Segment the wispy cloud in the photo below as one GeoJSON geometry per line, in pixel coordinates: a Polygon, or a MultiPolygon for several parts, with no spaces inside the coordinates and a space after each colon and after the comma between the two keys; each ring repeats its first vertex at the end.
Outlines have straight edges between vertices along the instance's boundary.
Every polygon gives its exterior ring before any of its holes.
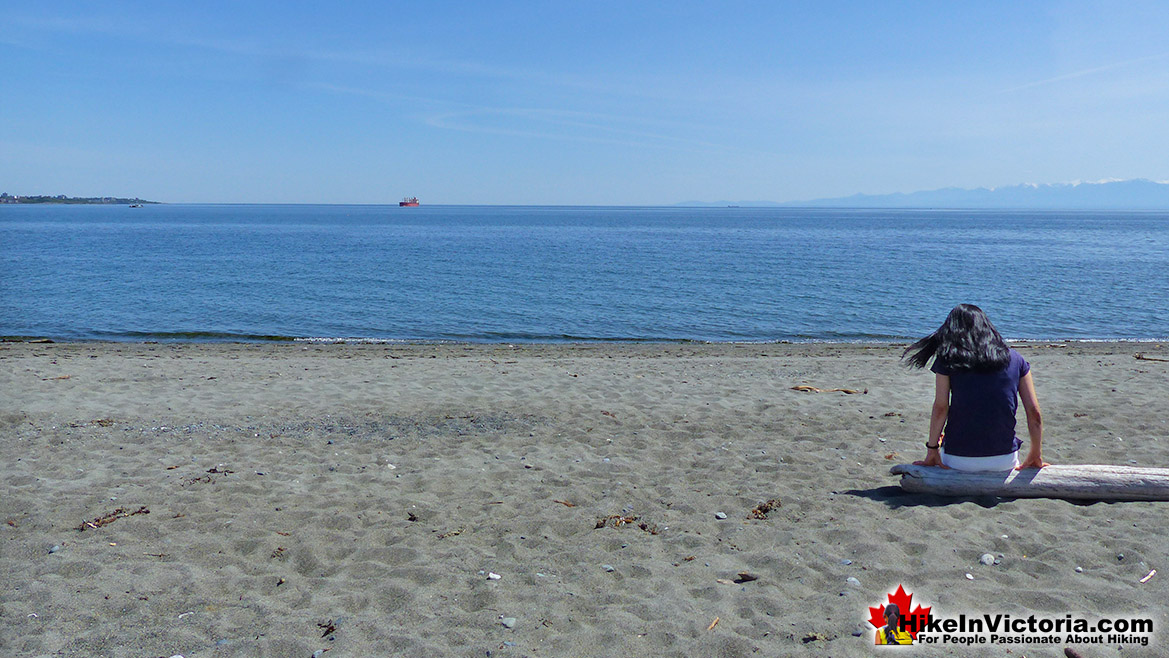
{"type": "MultiPolygon", "coordinates": [[[[123,44],[128,40],[261,62],[270,68],[277,65],[315,66],[322,75],[362,67],[400,72],[417,72],[462,78],[515,83],[532,90],[564,90],[606,97],[671,102],[695,102],[694,90],[689,88],[685,94],[647,84],[645,80],[627,79],[610,71],[601,76],[545,70],[537,66],[510,66],[498,63],[451,58],[422,47],[395,47],[353,48],[274,42],[233,36],[221,37],[149,22],[145,19],[116,21],[107,16],[67,17],[20,17],[12,18],[12,24],[30,30],[48,33],[81,34],[114,39],[123,44]]],[[[0,34],[0,40],[9,39],[0,34]]]]}
{"type": "Polygon", "coordinates": [[[707,130],[706,126],[662,119],[658,117],[641,117],[545,108],[491,107],[454,100],[386,92],[378,90],[325,83],[309,83],[301,86],[319,91],[356,96],[391,104],[426,105],[437,108],[420,119],[428,126],[462,132],[585,142],[677,148],[696,148],[734,150],[726,145],[685,136],[707,130]],[[648,125],[677,129],[683,136],[654,132],[638,127],[648,125]],[[507,122],[522,122],[523,127],[509,126],[507,122]]]}
{"type": "Polygon", "coordinates": [[[367,98],[385,103],[406,103],[422,105],[430,105],[442,107],[448,107],[452,105],[473,108],[478,106],[467,103],[422,96],[387,92],[343,85],[329,83],[311,82],[300,85],[306,89],[367,98]]]}
{"type": "Polygon", "coordinates": [[[1126,67],[1146,62],[1169,58],[1169,52],[1158,54],[1090,68],[1053,77],[1001,90],[996,93],[1003,94],[1047,85],[1126,67]]]}
{"type": "Polygon", "coordinates": [[[725,145],[683,136],[675,136],[628,127],[645,121],[634,118],[573,111],[532,108],[479,108],[439,113],[426,118],[426,123],[434,127],[465,132],[601,143],[618,143],[623,145],[725,149],[725,145]],[[508,121],[523,121],[524,127],[510,127],[503,124],[508,121]]]}
{"type": "MultiPolygon", "coordinates": [[[[581,88],[593,87],[592,83],[570,76],[531,69],[517,69],[478,62],[430,56],[426,53],[385,50],[363,50],[327,49],[266,45],[256,41],[231,38],[210,38],[155,25],[112,22],[107,18],[18,17],[11,20],[15,25],[41,31],[114,37],[124,42],[128,37],[144,42],[182,48],[188,48],[226,55],[254,58],[295,58],[323,64],[344,64],[403,70],[414,70],[481,78],[513,80],[549,86],[581,88]]],[[[0,43],[21,44],[0,34],[0,43]]]]}

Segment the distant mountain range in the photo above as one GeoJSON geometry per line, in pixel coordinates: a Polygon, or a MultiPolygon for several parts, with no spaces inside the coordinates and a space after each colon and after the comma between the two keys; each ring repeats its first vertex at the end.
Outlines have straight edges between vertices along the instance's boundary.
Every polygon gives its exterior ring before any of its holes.
{"type": "Polygon", "coordinates": [[[712,207],[738,206],[749,207],[836,207],[859,208],[952,208],[975,209],[1076,209],[1169,210],[1169,182],[1159,182],[1143,179],[1054,184],[1024,184],[1006,187],[969,189],[953,188],[881,195],[858,194],[844,197],[785,202],[753,201],[686,202],[677,205],[712,207]]]}

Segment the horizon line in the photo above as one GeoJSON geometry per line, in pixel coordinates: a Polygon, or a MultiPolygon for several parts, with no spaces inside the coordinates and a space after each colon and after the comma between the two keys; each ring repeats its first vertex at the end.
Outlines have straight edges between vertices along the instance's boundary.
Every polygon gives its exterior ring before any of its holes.
{"type": "MultiPolygon", "coordinates": [[[[818,205],[813,200],[805,202],[759,202],[766,205],[745,204],[719,204],[715,202],[681,202],[665,204],[586,204],[526,203],[435,203],[421,204],[418,208],[441,207],[554,208],[647,208],[707,210],[737,209],[742,210],[880,210],[997,211],[1068,211],[1169,212],[1169,207],[1121,206],[964,206],[928,205],[818,205]]],[[[292,202],[250,201],[246,202],[228,201],[148,201],[149,205],[242,206],[359,206],[399,208],[396,202],[292,202]]],[[[10,206],[127,206],[119,203],[92,203],[88,204],[43,202],[34,204],[0,203],[0,207],[10,206]]],[[[402,212],[412,212],[410,208],[402,212]]]]}

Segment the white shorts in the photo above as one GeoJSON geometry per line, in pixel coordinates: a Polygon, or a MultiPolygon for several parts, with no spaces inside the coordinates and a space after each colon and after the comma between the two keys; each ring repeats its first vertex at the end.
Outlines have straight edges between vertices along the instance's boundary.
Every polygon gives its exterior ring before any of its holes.
{"type": "Polygon", "coordinates": [[[943,465],[956,470],[967,471],[1007,471],[1016,468],[1019,464],[1017,450],[1007,454],[981,457],[975,457],[948,455],[944,452],[944,445],[939,449],[943,465]]]}

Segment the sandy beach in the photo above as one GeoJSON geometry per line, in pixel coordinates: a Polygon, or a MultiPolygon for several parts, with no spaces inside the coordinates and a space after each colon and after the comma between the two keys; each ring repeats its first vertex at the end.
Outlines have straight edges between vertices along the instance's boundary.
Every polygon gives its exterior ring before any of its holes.
{"type": "MultiPolygon", "coordinates": [[[[933,376],[899,365],[900,346],[764,344],[425,345],[0,343],[0,653],[7,656],[165,657],[520,656],[877,656],[867,612],[900,584],[936,611],[1161,618],[1169,592],[1169,503],[1078,503],[1048,499],[946,498],[902,493],[888,467],[923,457],[933,376]],[[800,385],[855,393],[792,390],[800,385]],[[995,565],[979,564],[985,552],[1000,558],[995,565]]],[[[1142,343],[1042,343],[1017,346],[1031,363],[1046,422],[1045,456],[1050,463],[1169,465],[1169,345],[1142,343]]],[[[917,648],[911,655],[1063,656],[1059,646],[917,648]]],[[[1169,635],[1161,628],[1150,646],[1082,646],[1084,657],[1166,655],[1169,635]]]]}

